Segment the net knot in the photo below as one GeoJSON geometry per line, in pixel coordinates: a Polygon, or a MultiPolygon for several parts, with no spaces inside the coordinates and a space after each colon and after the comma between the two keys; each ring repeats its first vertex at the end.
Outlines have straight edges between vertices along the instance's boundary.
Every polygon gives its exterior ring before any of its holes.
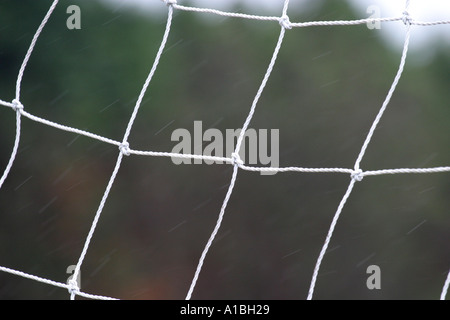
{"type": "Polygon", "coordinates": [[[168,6],[172,5],[177,4],[177,1],[175,0],[161,0],[168,6]]]}
{"type": "Polygon", "coordinates": [[[119,145],[119,149],[122,154],[126,156],[129,156],[130,155],[130,151],[129,144],[128,142],[123,142],[119,145]]]}
{"type": "Polygon", "coordinates": [[[80,289],[76,280],[74,279],[70,279],[68,282],[68,290],[70,294],[75,294],[80,291],[80,289]]]}
{"type": "Polygon", "coordinates": [[[23,105],[19,100],[15,99],[12,102],[12,108],[16,111],[20,111],[24,109],[24,106],[23,105]]]}
{"type": "Polygon", "coordinates": [[[358,169],[354,170],[351,174],[351,178],[356,181],[362,181],[363,177],[364,177],[363,172],[361,169],[358,169]]]}
{"type": "Polygon", "coordinates": [[[240,157],[238,153],[232,153],[231,156],[233,166],[237,165],[238,166],[242,166],[244,163],[242,159],[240,157]]]}
{"type": "Polygon", "coordinates": [[[412,20],[410,16],[408,11],[405,10],[403,13],[402,18],[403,23],[406,25],[411,25],[412,20]]]}
{"type": "Polygon", "coordinates": [[[292,26],[288,16],[287,15],[283,15],[279,20],[279,24],[285,29],[292,29],[292,26]]]}

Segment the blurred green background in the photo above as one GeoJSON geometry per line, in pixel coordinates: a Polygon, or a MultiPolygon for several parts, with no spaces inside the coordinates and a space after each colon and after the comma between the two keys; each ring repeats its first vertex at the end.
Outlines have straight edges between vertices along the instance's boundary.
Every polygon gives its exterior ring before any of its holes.
{"type": "MultiPolygon", "coordinates": [[[[184,299],[201,253],[214,226],[231,177],[231,165],[174,165],[170,158],[126,156],[101,217],[81,271],[81,289],[85,292],[127,299],[184,299]]],[[[275,69],[258,105],[250,127],[257,129],[280,129],[280,166],[327,167],[351,168],[397,71],[402,46],[390,47],[381,39],[381,31],[362,26],[294,29],[287,32],[275,69]]],[[[450,264],[450,181],[448,173],[367,177],[357,184],[345,207],[320,270],[314,298],[318,299],[438,299],[450,264]],[[367,268],[372,263],[381,267],[381,290],[366,289],[367,268]]],[[[101,1],[61,1],[42,33],[23,77],[21,100],[28,112],[43,118],[121,141],[138,95],[153,62],[164,31],[166,14],[149,16],[137,10],[112,7],[101,1]],[[66,8],[73,3],[81,7],[81,30],[68,30],[66,8]]],[[[192,299],[306,299],[316,260],[337,207],[350,181],[346,174],[279,173],[270,177],[241,170],[220,231],[207,257],[192,299]]],[[[23,117],[19,154],[0,192],[0,265],[65,283],[67,267],[76,263],[119,152],[116,147],[39,124],[23,117]]],[[[281,27],[275,22],[248,21],[176,11],[170,36],[158,69],[143,102],[129,139],[132,149],[170,152],[176,143],[170,140],[172,131],[180,127],[193,131],[194,120],[221,130],[241,128],[272,55],[281,27]]],[[[365,170],[408,167],[429,167],[449,165],[449,109],[450,61],[449,48],[436,42],[433,58],[419,64],[421,51],[411,52],[403,76],[360,166],[365,170]]],[[[0,100],[12,101],[18,71],[32,38],[52,1],[0,0],[0,100]]],[[[0,273],[0,299],[68,299],[68,291],[5,273],[0,273]]],[[[344,1],[325,1],[309,10],[289,12],[291,22],[362,18],[344,1]]],[[[0,106],[0,172],[7,166],[15,136],[15,115],[10,108],[0,106]]]]}

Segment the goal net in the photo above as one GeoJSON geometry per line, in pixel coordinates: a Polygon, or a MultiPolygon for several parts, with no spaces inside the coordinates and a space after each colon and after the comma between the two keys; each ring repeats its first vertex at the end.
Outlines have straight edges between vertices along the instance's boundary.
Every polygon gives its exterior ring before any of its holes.
{"type": "Polygon", "coordinates": [[[414,48],[416,30],[450,27],[450,11],[440,19],[416,18],[415,1],[405,1],[401,10],[391,17],[382,6],[372,6],[364,13],[354,10],[348,1],[280,1],[269,11],[237,6],[229,10],[201,7],[179,0],[158,1],[160,15],[149,16],[124,4],[86,2],[51,1],[5,1],[0,12],[0,56],[0,144],[1,148],[0,205],[1,218],[0,299],[44,298],[141,299],[439,299],[446,299],[449,283],[449,170],[448,47],[442,39],[427,43],[427,48],[414,48]],[[402,35],[401,43],[387,44],[382,35],[386,26],[402,35]]]}

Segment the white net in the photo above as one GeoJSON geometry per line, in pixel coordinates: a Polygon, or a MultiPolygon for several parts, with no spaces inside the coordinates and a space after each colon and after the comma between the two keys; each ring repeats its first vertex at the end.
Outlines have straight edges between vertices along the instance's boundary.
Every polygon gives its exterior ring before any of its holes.
{"type": "MultiPolygon", "coordinates": [[[[77,261],[73,269],[73,276],[69,282],[51,280],[44,276],[38,276],[28,272],[20,271],[20,266],[0,266],[1,271],[48,285],[68,289],[73,300],[76,296],[98,299],[111,299],[107,296],[84,292],[75,279],[79,277],[86,258],[95,242],[95,235],[108,226],[102,226],[100,217],[108,210],[107,205],[115,196],[110,196],[122,166],[129,159],[143,156],[158,157],[169,162],[172,158],[222,162],[232,168],[231,181],[221,188],[223,198],[213,227],[207,239],[195,241],[194,245],[203,242],[203,251],[196,257],[189,257],[190,261],[194,260],[196,264],[185,299],[195,296],[197,284],[208,268],[208,257],[220,237],[221,227],[228,211],[245,210],[241,208],[228,208],[234,196],[238,197],[243,191],[237,190],[239,183],[238,179],[239,173],[247,171],[265,174],[254,179],[276,179],[281,175],[292,173],[297,174],[305,173],[312,174],[335,174],[339,176],[347,176],[349,180],[342,196],[341,189],[332,193],[341,193],[339,202],[328,205],[337,207],[326,234],[315,235],[316,246],[310,250],[319,255],[310,271],[310,279],[306,298],[312,299],[315,293],[316,285],[320,280],[322,265],[326,259],[328,253],[340,247],[338,245],[329,249],[340,215],[345,213],[349,200],[358,195],[352,195],[361,181],[369,183],[373,176],[414,176],[414,179],[439,173],[448,177],[450,167],[445,165],[413,167],[402,167],[391,169],[370,169],[370,166],[363,165],[366,153],[370,148],[372,140],[381,124],[383,115],[393,100],[405,69],[412,27],[427,27],[450,24],[450,21],[419,21],[409,14],[409,1],[405,2],[404,11],[393,17],[368,18],[353,20],[326,20],[306,22],[292,22],[289,13],[289,1],[285,0],[279,16],[265,16],[228,12],[212,9],[185,6],[169,0],[165,1],[168,13],[164,31],[159,47],[155,48],[156,56],[137,98],[121,139],[114,139],[94,133],[96,130],[83,130],[53,121],[51,113],[44,118],[36,115],[40,109],[22,96],[23,80],[30,65],[37,44],[59,1],[54,0],[32,39],[31,44],[21,64],[16,82],[14,99],[12,101],[0,100],[0,104],[14,111],[16,131],[11,153],[0,180],[0,188],[4,189],[10,175],[14,175],[14,166],[19,156],[21,137],[24,132],[22,122],[23,118],[47,126],[57,134],[62,131],[68,132],[76,137],[83,136],[120,149],[106,187],[99,201],[86,236],[83,241],[77,261]],[[270,87],[269,80],[277,69],[277,59],[281,54],[286,34],[309,28],[348,26],[362,26],[377,23],[397,23],[399,27],[404,29],[405,35],[402,51],[398,63],[398,69],[386,90],[385,97],[366,130],[361,132],[367,132],[351,167],[333,167],[273,166],[253,166],[241,158],[243,143],[258,110],[259,105],[266,87],[270,87]],[[246,115],[236,142],[234,151],[229,155],[209,155],[178,153],[167,151],[149,151],[134,146],[130,141],[130,135],[139,116],[140,106],[146,103],[145,99],[147,91],[151,87],[165,53],[169,53],[173,46],[167,45],[170,38],[173,21],[190,12],[207,14],[213,17],[237,18],[244,20],[259,20],[259,24],[263,23],[280,25],[278,39],[274,44],[267,42],[267,46],[275,46],[271,58],[265,62],[267,66],[250,105],[249,111],[246,115]],[[318,248],[320,236],[322,240],[320,251],[314,251],[318,248]],[[180,14],[174,18],[174,12],[180,14]]],[[[449,279],[446,273],[426,276],[441,282],[441,298],[445,300],[449,279]],[[446,279],[444,284],[440,279],[446,279]]],[[[416,222],[408,222],[409,234],[420,227],[428,220],[424,219],[416,222]]],[[[368,252],[365,259],[360,259],[357,267],[363,265],[374,257],[376,253],[368,252]]],[[[171,233],[187,222],[184,219],[168,228],[171,233]]],[[[41,213],[55,202],[57,198],[50,198],[41,208],[41,213]]],[[[295,249],[282,256],[283,259],[294,255],[303,249],[295,249]]],[[[129,214],[128,209],[115,202],[122,214],[129,214]]],[[[172,75],[173,86],[183,86],[177,83],[176,75],[172,75]]],[[[156,190],[167,190],[160,182],[156,190]]],[[[208,204],[208,199],[197,206],[202,207],[208,204]]],[[[32,176],[25,178],[21,185],[30,180],[32,176]]],[[[74,202],[82,202],[87,200],[75,198],[74,202]]],[[[35,161],[39,161],[39,154],[34,154],[35,161]]],[[[104,263],[96,261],[94,265],[100,266],[104,263]]],[[[206,278],[211,279],[215,275],[207,274],[206,278]]],[[[329,175],[321,175],[322,182],[329,175]]],[[[441,208],[444,213],[448,213],[448,208],[441,208]]],[[[115,282],[121,275],[114,275],[115,282]]],[[[171,94],[171,88],[167,88],[167,94],[171,94]]],[[[239,268],[239,263],[235,261],[235,268],[239,268]]],[[[300,290],[297,297],[303,298],[300,290]]],[[[327,55],[329,51],[315,57],[327,55]]],[[[377,156],[381,163],[383,156],[377,156]]],[[[284,114],[283,110],[274,112],[284,114]]],[[[122,192],[126,192],[126,188],[121,188],[122,192]]],[[[64,171],[60,176],[63,180],[64,171]]],[[[350,115],[347,121],[352,121],[350,115]]],[[[327,286],[325,278],[323,285],[327,286]]],[[[303,265],[302,272],[306,272],[303,265]]],[[[113,252],[115,247],[111,245],[113,252]]],[[[443,248],[447,245],[442,243],[443,248]]],[[[307,220],[302,222],[308,224],[307,220]]]]}

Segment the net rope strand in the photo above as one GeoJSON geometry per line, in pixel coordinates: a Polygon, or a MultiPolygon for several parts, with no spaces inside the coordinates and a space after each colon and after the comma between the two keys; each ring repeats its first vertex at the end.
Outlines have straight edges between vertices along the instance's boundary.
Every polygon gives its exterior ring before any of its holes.
{"type": "MultiPolygon", "coordinates": [[[[24,272],[18,271],[13,269],[0,266],[0,271],[1,271],[32,280],[53,286],[67,289],[69,290],[70,289],[70,285],[63,283],[51,280],[41,277],[29,274],[24,272]]],[[[102,300],[117,300],[117,299],[105,296],[91,294],[80,291],[79,290],[76,294],[87,298],[93,299],[102,300]]]]}
{"type": "Polygon", "coordinates": [[[449,271],[441,293],[440,300],[445,300],[446,298],[447,293],[450,285],[450,269],[449,271]]]}
{"type": "MultiPolygon", "coordinates": [[[[316,263],[308,294],[308,300],[312,298],[317,277],[322,261],[340,215],[354,187],[355,183],[367,176],[373,176],[393,174],[425,174],[450,172],[450,166],[443,166],[431,168],[406,168],[371,170],[364,171],[360,168],[360,164],[377,126],[384,112],[388,105],[403,72],[408,49],[411,25],[430,26],[444,24],[450,24],[450,20],[428,21],[418,21],[411,18],[408,12],[410,0],[406,0],[405,10],[401,16],[395,17],[329,21],[290,22],[287,12],[289,0],[285,0],[281,16],[263,16],[230,12],[206,8],[200,8],[178,5],[176,0],[161,0],[168,6],[167,22],[163,37],[152,66],[139,95],[125,131],[122,142],[45,119],[25,111],[20,96],[22,80],[31,56],[39,37],[58,3],[58,0],[54,0],[36,31],[20,67],[16,82],[15,97],[11,103],[0,99],[0,105],[14,109],[16,116],[16,132],[11,155],[0,179],[0,190],[3,185],[14,163],[20,141],[21,125],[21,117],[24,116],[32,121],[64,131],[70,132],[116,146],[119,150],[115,166],[96,212],[72,278],[76,279],[79,273],[100,217],[120,168],[123,157],[133,155],[163,157],[175,157],[208,160],[224,162],[233,166],[233,172],[229,186],[220,210],[217,221],[199,260],[195,274],[186,297],[187,301],[191,298],[208,252],[220,228],[229,201],[235,185],[239,169],[256,172],[338,173],[349,174],[351,179],[346,191],[334,215],[323,246],[316,263]],[[271,74],[281,47],[286,29],[325,26],[349,26],[377,22],[394,22],[402,21],[407,28],[400,64],[393,82],[383,103],[372,125],[355,162],[354,168],[339,168],[271,167],[247,166],[239,156],[240,146],[253,116],[257,105],[271,74]],[[182,11],[213,14],[228,17],[255,20],[279,22],[281,29],[280,34],[269,64],[260,86],[255,96],[231,157],[223,157],[155,151],[135,150],[129,147],[128,139],[144,96],[156,71],[170,32],[174,9],[182,11]]],[[[114,298],[82,292],[74,280],[63,283],[41,277],[10,268],[0,266],[0,271],[69,290],[71,300],[78,296],[94,299],[109,300],[114,298]]],[[[450,271],[443,286],[440,298],[445,299],[450,283],[450,271]]]]}
{"type": "Polygon", "coordinates": [[[16,134],[12,152],[11,153],[8,163],[0,179],[0,190],[11,169],[15,159],[17,152],[20,140],[21,122],[21,114],[23,111],[23,106],[20,100],[20,93],[22,80],[24,73],[26,67],[33,51],[36,43],[43,29],[47,23],[57,4],[59,0],[54,0],[47,12],[38,28],[35,33],[30,44],[20,68],[19,71],[16,83],[16,89],[15,98],[12,103],[5,103],[2,99],[0,102],[4,105],[10,106],[12,108],[16,111],[16,134]]]}
{"type": "Polygon", "coordinates": [[[407,12],[409,1],[407,1],[404,16],[404,22],[406,26],[406,33],[402,53],[398,70],[392,84],[384,101],[375,119],[372,124],[370,129],[355,163],[354,168],[356,174],[352,174],[351,180],[347,190],[342,199],[334,216],[328,232],[323,246],[321,250],[314,269],[309,291],[308,292],[307,300],[311,300],[313,296],[319,270],[323,259],[326,252],[335,228],[343,208],[353,189],[355,182],[363,180],[362,171],[360,168],[360,164],[362,160],[373,135],[375,130],[385,111],[397,86],[403,72],[408,51],[411,26],[408,20],[409,16],[407,12]]]}
{"type": "Polygon", "coordinates": [[[23,61],[18,74],[16,85],[16,92],[15,99],[20,102],[20,93],[23,75],[26,67],[33,51],[37,41],[43,29],[47,23],[55,8],[58,3],[59,0],[54,0],[45,16],[44,17],[36,32],[33,37],[31,43],[23,61]]]}
{"type": "MultiPolygon", "coordinates": [[[[221,208],[217,222],[211,235],[202,253],[187,295],[185,299],[190,300],[207,254],[218,232],[222,222],[228,202],[232,194],[237,177],[238,169],[243,163],[239,156],[239,151],[247,129],[255,111],[258,102],[268,81],[278,56],[279,51],[284,38],[285,30],[287,26],[280,22],[281,29],[277,43],[268,67],[261,84],[252,103],[249,114],[246,119],[237,141],[235,149],[232,155],[233,163],[233,172],[231,181],[221,208]]],[[[287,7],[288,9],[289,0],[285,0],[284,3],[282,17],[286,17],[287,7]]]]}
{"type": "MultiPolygon", "coordinates": [[[[348,20],[315,21],[301,22],[291,23],[291,27],[297,27],[328,26],[349,26],[380,22],[380,23],[402,21],[403,15],[402,16],[378,18],[371,18],[348,20]]],[[[280,22],[283,17],[271,16],[265,16],[231,12],[207,8],[201,8],[176,4],[174,1],[173,6],[175,9],[189,12],[206,13],[227,17],[234,18],[239,18],[251,20],[270,21],[280,22]]],[[[450,20],[426,21],[415,20],[411,19],[410,22],[411,25],[426,26],[430,26],[446,24],[450,24],[450,20]]]]}
{"type": "Polygon", "coordinates": [[[88,249],[89,245],[106,202],[115,179],[118,173],[124,155],[129,155],[129,149],[127,140],[142,101],[150,82],[155,72],[168,38],[170,32],[173,10],[172,6],[169,6],[167,22],[162,41],[151,69],[138,98],[124,135],[123,141],[119,148],[120,150],[115,167],[108,184],[101,201],[90,230],[78,262],[72,277],[76,279],[80,271],[81,266],[88,249]]]}

